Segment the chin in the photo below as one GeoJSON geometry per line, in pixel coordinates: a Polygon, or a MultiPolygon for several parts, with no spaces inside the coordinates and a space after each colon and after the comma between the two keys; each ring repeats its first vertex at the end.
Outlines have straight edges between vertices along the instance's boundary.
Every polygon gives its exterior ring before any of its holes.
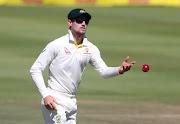
{"type": "Polygon", "coordinates": [[[79,34],[84,35],[86,32],[87,31],[80,31],[79,34]]]}

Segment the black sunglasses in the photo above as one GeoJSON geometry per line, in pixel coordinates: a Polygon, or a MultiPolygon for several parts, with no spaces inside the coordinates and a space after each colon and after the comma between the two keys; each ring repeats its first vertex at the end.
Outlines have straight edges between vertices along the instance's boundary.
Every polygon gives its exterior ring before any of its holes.
{"type": "Polygon", "coordinates": [[[89,20],[86,18],[79,18],[75,19],[76,23],[81,24],[84,20],[85,22],[88,26],[89,20]]]}

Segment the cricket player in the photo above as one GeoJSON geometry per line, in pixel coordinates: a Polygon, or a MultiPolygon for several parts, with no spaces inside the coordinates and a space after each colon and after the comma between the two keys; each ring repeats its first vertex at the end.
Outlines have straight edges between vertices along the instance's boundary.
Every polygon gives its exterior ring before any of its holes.
{"type": "Polygon", "coordinates": [[[124,60],[120,67],[108,67],[102,59],[100,55],[100,51],[95,45],[88,41],[85,35],[89,22],[92,16],[83,9],[73,9],[68,15],[68,21],[69,29],[67,34],[49,43],[41,53],[30,69],[30,73],[33,80],[36,86],[42,97],[42,102],[41,104],[43,116],[46,124],[76,124],[77,104],[75,96],[78,90],[82,75],[89,62],[98,73],[104,78],[108,78],[116,76],[122,74],[130,69],[136,62],[127,63],[129,56],[124,60]],[[46,87],[43,77],[42,73],[45,69],[48,64],[49,68],[49,73],[48,86],[46,87]]]}

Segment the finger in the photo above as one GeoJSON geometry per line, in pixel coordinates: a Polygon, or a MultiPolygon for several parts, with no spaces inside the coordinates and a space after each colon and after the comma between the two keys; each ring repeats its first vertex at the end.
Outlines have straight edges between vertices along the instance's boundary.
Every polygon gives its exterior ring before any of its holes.
{"type": "Polygon", "coordinates": [[[129,59],[129,56],[127,56],[125,60],[126,63],[129,59]]]}
{"type": "Polygon", "coordinates": [[[53,103],[51,103],[52,107],[52,111],[53,110],[57,111],[56,105],[53,103]]]}
{"type": "Polygon", "coordinates": [[[129,64],[135,64],[137,62],[135,61],[134,61],[129,64]]]}
{"type": "Polygon", "coordinates": [[[58,106],[59,104],[54,97],[53,102],[56,103],[58,106]]]}
{"type": "Polygon", "coordinates": [[[53,108],[51,104],[46,105],[44,106],[49,110],[53,110],[53,108]]]}
{"type": "Polygon", "coordinates": [[[130,68],[134,65],[132,64],[127,64],[127,66],[126,71],[130,70],[130,68]]]}
{"type": "Polygon", "coordinates": [[[127,69],[129,69],[126,71],[129,71],[131,67],[130,65],[127,69]]]}
{"type": "Polygon", "coordinates": [[[50,110],[50,107],[47,105],[44,106],[49,110],[50,110]]]}
{"type": "Polygon", "coordinates": [[[127,66],[125,64],[123,67],[124,72],[125,71],[127,66]]]}
{"type": "Polygon", "coordinates": [[[126,69],[127,72],[129,70],[131,66],[127,66],[126,69]]]}

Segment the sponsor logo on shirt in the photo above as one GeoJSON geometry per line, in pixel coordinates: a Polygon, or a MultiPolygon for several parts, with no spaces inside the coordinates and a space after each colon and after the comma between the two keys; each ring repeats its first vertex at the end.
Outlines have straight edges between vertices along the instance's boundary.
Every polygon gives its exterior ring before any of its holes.
{"type": "Polygon", "coordinates": [[[64,49],[66,54],[71,54],[71,53],[65,46],[64,49]]]}

